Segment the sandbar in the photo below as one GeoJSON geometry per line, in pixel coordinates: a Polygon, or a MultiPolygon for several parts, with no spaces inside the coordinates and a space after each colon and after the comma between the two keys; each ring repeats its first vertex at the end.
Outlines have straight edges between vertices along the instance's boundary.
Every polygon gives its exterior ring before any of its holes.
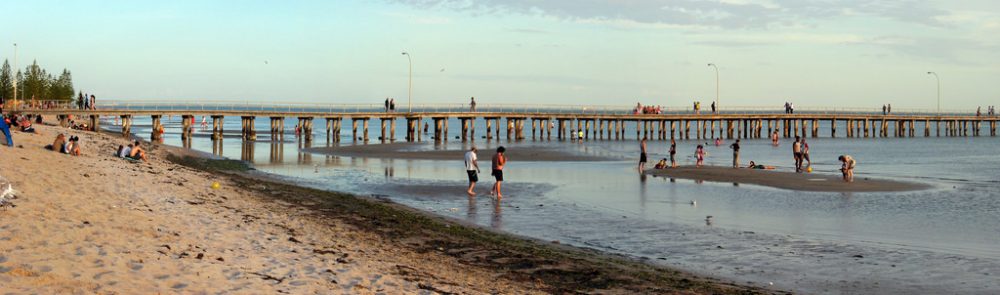
{"type": "Polygon", "coordinates": [[[921,190],[932,187],[926,184],[864,177],[856,174],[854,182],[844,182],[839,174],[801,173],[782,171],[742,168],[736,169],[730,167],[710,166],[697,167],[691,166],[683,166],[676,168],[646,170],[646,174],[661,177],[679,178],[715,182],[751,184],[798,191],[833,192],[897,192],[921,190]]]}
{"type": "MultiPolygon", "coordinates": [[[[399,143],[373,144],[367,145],[350,145],[335,147],[320,147],[303,149],[301,151],[320,154],[353,157],[405,159],[426,160],[462,160],[466,150],[412,150],[425,144],[423,143],[411,143],[403,142],[399,143]]],[[[617,159],[606,157],[576,154],[568,151],[560,150],[555,148],[508,146],[506,156],[517,161],[538,162],[561,161],[565,162],[612,161],[617,159]]],[[[484,148],[479,151],[480,159],[487,155],[494,153],[484,148]]]]}

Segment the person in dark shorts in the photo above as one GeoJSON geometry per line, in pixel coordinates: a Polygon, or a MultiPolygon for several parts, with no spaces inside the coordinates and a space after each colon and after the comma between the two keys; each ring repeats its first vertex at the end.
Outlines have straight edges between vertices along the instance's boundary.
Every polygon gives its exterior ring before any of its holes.
{"type": "Polygon", "coordinates": [[[740,141],[738,138],[730,147],[733,151],[733,168],[739,168],[739,157],[740,145],[740,141]]]}
{"type": "Polygon", "coordinates": [[[647,138],[643,137],[640,142],[640,148],[641,150],[640,157],[638,165],[638,170],[641,174],[644,170],[644,166],[647,161],[647,143],[646,145],[647,138]]]}
{"type": "Polygon", "coordinates": [[[793,151],[794,164],[796,172],[801,172],[802,167],[802,147],[801,142],[799,136],[795,136],[795,140],[792,147],[793,151]]]}
{"type": "Polygon", "coordinates": [[[472,147],[465,155],[465,165],[468,177],[469,183],[467,193],[471,196],[475,196],[474,188],[477,181],[478,183],[478,178],[479,168],[477,163],[476,148],[472,147]]]}
{"type": "Polygon", "coordinates": [[[674,168],[678,166],[675,160],[676,150],[676,143],[674,139],[671,139],[671,144],[669,149],[670,161],[671,162],[670,167],[674,168]]]}
{"type": "Polygon", "coordinates": [[[505,154],[505,147],[501,146],[497,148],[496,153],[493,157],[491,167],[492,167],[492,171],[491,175],[495,177],[496,182],[493,187],[490,194],[492,195],[496,194],[497,200],[502,198],[501,188],[503,180],[503,168],[507,160],[505,154]]]}

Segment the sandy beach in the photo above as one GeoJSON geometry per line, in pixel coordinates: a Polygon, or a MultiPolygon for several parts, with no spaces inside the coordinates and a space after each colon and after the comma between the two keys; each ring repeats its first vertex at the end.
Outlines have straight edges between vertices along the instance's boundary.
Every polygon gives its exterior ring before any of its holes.
{"type": "MultiPolygon", "coordinates": [[[[422,146],[424,144],[418,143],[397,142],[399,143],[346,145],[338,147],[323,147],[303,149],[303,151],[320,154],[354,157],[433,160],[447,160],[462,159],[466,150],[410,150],[413,148],[422,146]]],[[[515,149],[511,148],[506,152],[506,157],[520,161],[610,161],[615,159],[605,157],[575,154],[564,150],[545,148],[515,149]]],[[[493,153],[480,147],[480,156],[493,153]]]]}
{"type": "Polygon", "coordinates": [[[676,168],[646,170],[647,174],[659,177],[679,178],[703,181],[730,183],[752,184],[784,189],[802,191],[831,192],[895,192],[921,190],[931,188],[927,184],[880,179],[875,179],[856,175],[854,182],[849,183],[842,180],[841,175],[837,175],[814,173],[800,173],[759,169],[749,169],[745,168],[735,169],[731,167],[709,166],[698,167],[692,166],[683,166],[676,168]]]}
{"type": "Polygon", "coordinates": [[[627,259],[542,241],[513,237],[422,213],[393,203],[284,184],[248,169],[239,162],[207,159],[178,148],[150,145],[150,162],[138,163],[114,157],[111,152],[128,141],[115,134],[83,132],[52,126],[38,126],[39,134],[14,133],[16,147],[2,147],[1,175],[17,190],[13,205],[0,209],[0,284],[6,292],[81,294],[228,293],[353,294],[464,294],[605,293],[610,294],[665,293],[699,294],[755,293],[759,290],[652,266],[627,259]],[[75,157],[42,149],[60,132],[81,137],[83,156],[75,157]],[[220,188],[212,189],[212,182],[220,182],[220,188]]]}

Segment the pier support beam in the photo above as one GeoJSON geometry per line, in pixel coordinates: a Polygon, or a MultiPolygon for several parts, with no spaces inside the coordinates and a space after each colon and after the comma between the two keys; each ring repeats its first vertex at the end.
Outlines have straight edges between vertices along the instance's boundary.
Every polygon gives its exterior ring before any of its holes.
{"type": "Polygon", "coordinates": [[[161,119],[162,115],[151,115],[151,126],[150,141],[156,141],[162,139],[162,134],[160,131],[162,127],[161,119]]]}
{"type": "Polygon", "coordinates": [[[224,127],[224,116],[220,115],[212,115],[212,132],[211,139],[216,140],[223,138],[224,127]]]}
{"type": "Polygon", "coordinates": [[[194,116],[192,115],[182,115],[182,127],[181,136],[182,140],[185,140],[190,139],[191,135],[192,135],[193,125],[194,116]]]}
{"type": "Polygon", "coordinates": [[[284,117],[270,117],[270,133],[273,140],[279,140],[277,141],[283,140],[284,126],[284,117]]]}
{"type": "Polygon", "coordinates": [[[256,141],[256,133],[254,124],[255,120],[255,116],[241,116],[241,127],[242,125],[241,135],[244,140],[251,141],[256,141]]]}
{"type": "Polygon", "coordinates": [[[340,135],[341,125],[342,119],[338,117],[325,117],[326,122],[327,134],[327,142],[340,142],[340,135]]]}

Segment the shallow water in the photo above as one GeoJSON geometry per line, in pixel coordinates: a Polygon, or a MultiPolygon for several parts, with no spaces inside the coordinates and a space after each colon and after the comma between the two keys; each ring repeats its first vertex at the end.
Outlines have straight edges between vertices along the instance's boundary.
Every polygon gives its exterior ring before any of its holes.
{"type": "MultiPolygon", "coordinates": [[[[921,182],[933,185],[931,190],[895,193],[830,193],[798,192],[744,184],[717,183],[639,176],[635,166],[638,149],[637,141],[545,141],[501,142],[509,149],[543,146],[622,160],[606,162],[521,162],[512,158],[505,173],[504,200],[497,202],[484,194],[472,199],[464,195],[465,177],[462,161],[399,160],[338,157],[298,152],[305,144],[297,142],[290,125],[283,142],[272,142],[262,133],[256,143],[243,144],[238,138],[238,120],[230,119],[225,129],[237,131],[236,138],[225,138],[219,150],[201,129],[189,146],[195,149],[253,162],[258,169],[312,186],[367,195],[382,195],[409,206],[521,235],[629,255],[655,263],[768,288],[814,293],[1000,293],[1000,193],[1000,159],[994,154],[1000,139],[993,137],[942,138],[809,139],[815,173],[837,173],[839,154],[850,154],[858,160],[857,176],[921,182]]],[[[790,140],[784,139],[779,147],[772,147],[769,140],[744,140],[741,158],[791,171],[790,140]]],[[[707,145],[709,165],[731,165],[728,140],[721,146],[707,145]]],[[[691,164],[696,140],[678,141],[680,164],[691,164]]],[[[650,161],[665,157],[669,142],[650,140],[650,161]]],[[[498,142],[486,142],[480,138],[476,141],[484,167],[498,142]]],[[[466,149],[470,144],[453,141],[442,144],[426,143],[425,149],[466,149]]],[[[168,123],[167,144],[182,146],[176,129],[178,117],[168,123]]],[[[148,137],[148,122],[138,121],[133,130],[142,137],[148,137]]],[[[314,146],[326,146],[325,130],[318,130],[314,146]]],[[[478,190],[485,193],[493,182],[483,174],[478,190]]],[[[256,126],[268,126],[266,119],[259,119],[256,126]]],[[[480,121],[477,135],[485,134],[480,121]]],[[[632,139],[635,135],[634,129],[625,132],[632,139]]],[[[344,144],[352,144],[347,134],[344,144]]]]}

